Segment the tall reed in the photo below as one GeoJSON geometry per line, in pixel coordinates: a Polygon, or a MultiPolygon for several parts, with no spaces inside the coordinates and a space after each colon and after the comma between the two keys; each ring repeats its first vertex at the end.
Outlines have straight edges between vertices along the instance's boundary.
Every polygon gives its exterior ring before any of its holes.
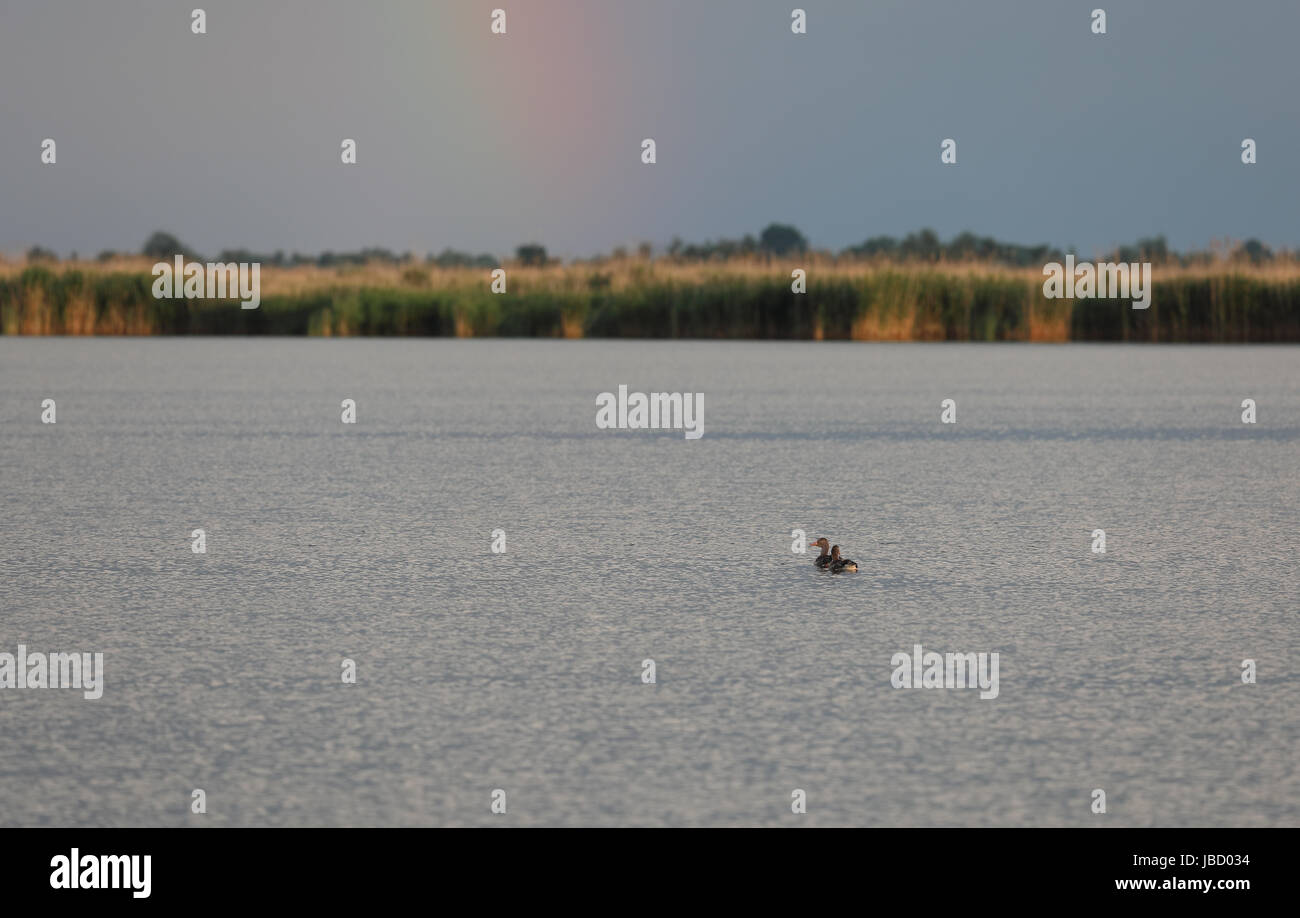
{"type": "Polygon", "coordinates": [[[110,263],[0,264],[0,335],[224,335],[608,337],[886,340],[1235,342],[1300,341],[1300,267],[1226,264],[1191,268],[1155,266],[1150,309],[1134,311],[1127,300],[1048,300],[1042,295],[1042,272],[981,264],[844,263],[811,258],[801,264],[757,260],[682,264],[635,259],[541,267],[507,266],[508,293],[493,295],[487,270],[377,264],[330,269],[314,267],[262,268],[262,306],[244,311],[235,300],[157,299],[152,296],[151,262],[125,258],[110,263]],[[796,266],[807,270],[807,294],[791,293],[791,272],[796,266]]]}

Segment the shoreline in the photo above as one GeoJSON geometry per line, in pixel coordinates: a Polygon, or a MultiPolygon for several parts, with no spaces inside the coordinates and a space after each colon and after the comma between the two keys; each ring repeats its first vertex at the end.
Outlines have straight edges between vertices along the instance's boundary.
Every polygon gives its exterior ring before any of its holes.
{"type": "Polygon", "coordinates": [[[333,269],[261,266],[257,308],[243,307],[237,298],[159,297],[148,259],[130,259],[100,265],[77,263],[0,264],[0,336],[198,336],[389,337],[716,340],[1230,343],[1300,343],[1300,264],[1154,266],[1147,309],[1135,309],[1126,298],[1048,298],[1042,270],[981,263],[775,262],[676,263],[629,260],[606,265],[508,266],[497,271],[375,264],[333,269]]]}

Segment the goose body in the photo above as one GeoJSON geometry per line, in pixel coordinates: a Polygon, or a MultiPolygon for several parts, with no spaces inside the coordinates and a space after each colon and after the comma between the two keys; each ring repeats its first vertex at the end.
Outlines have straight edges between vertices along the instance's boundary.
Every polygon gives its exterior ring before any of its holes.
{"type": "Polygon", "coordinates": [[[856,573],[858,570],[858,566],[855,560],[845,558],[841,558],[839,546],[837,545],[832,547],[829,565],[829,569],[833,574],[850,573],[856,573]]]}
{"type": "Polygon", "coordinates": [[[816,567],[823,570],[828,569],[832,561],[830,550],[830,544],[827,538],[821,537],[812,544],[819,546],[821,550],[820,555],[813,561],[816,567]]]}

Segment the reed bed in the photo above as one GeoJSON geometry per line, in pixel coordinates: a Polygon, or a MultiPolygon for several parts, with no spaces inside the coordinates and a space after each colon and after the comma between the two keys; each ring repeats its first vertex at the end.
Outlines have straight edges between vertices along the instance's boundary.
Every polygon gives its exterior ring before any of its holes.
{"type": "Polygon", "coordinates": [[[795,263],[760,259],[695,264],[633,258],[537,267],[506,264],[508,293],[492,294],[488,270],[377,263],[340,268],[262,266],[260,309],[243,310],[235,300],[157,299],[152,296],[151,259],[122,258],[106,262],[0,263],[0,335],[174,335],[461,336],[801,339],[813,340],[1257,342],[1300,342],[1300,265],[1293,261],[1261,265],[1233,262],[1188,267],[1155,265],[1150,309],[1134,311],[1127,300],[1045,299],[1041,269],[1018,269],[992,264],[863,262],[808,256],[795,263]],[[791,293],[791,270],[807,270],[807,294],[791,293]]]}

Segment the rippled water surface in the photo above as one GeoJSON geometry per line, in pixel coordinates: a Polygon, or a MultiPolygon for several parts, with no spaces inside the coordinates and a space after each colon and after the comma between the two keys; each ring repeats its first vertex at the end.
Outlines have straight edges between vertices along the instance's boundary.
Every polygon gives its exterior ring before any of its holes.
{"type": "Polygon", "coordinates": [[[0,340],[0,650],[104,652],[105,696],[90,702],[74,690],[0,689],[0,822],[9,825],[457,824],[1300,825],[1300,535],[1300,348],[379,340],[0,340]],[[597,430],[594,397],[623,383],[633,390],[704,392],[704,433],[597,430]],[[890,657],[918,645],[940,652],[1000,652],[999,698],[981,701],[976,690],[892,689],[890,657]],[[790,547],[795,528],[836,540],[862,565],[858,576],[823,575],[790,547]],[[357,400],[358,424],[340,424],[342,399],[357,400]],[[790,814],[792,789],[807,790],[808,814],[790,814]],[[1242,399],[1257,400],[1259,424],[1241,424],[1242,399]],[[943,398],[957,400],[957,424],[938,422],[943,398]],[[192,789],[206,790],[208,814],[189,813],[192,789]],[[57,400],[57,424],[39,423],[43,398],[57,400]],[[507,791],[508,813],[488,812],[493,788],[507,791]],[[1090,813],[1092,789],[1106,789],[1108,813],[1090,813]],[[192,529],[206,529],[207,555],[190,552],[192,529]],[[1090,553],[1092,529],[1106,529],[1107,554],[1090,553]],[[1256,660],[1259,684],[1242,685],[1241,662],[1256,660]],[[342,659],[356,660],[358,684],[341,682],[342,659]],[[655,660],[658,684],[641,684],[642,660],[655,660]],[[506,530],[507,553],[490,553],[492,530],[506,530]]]}

